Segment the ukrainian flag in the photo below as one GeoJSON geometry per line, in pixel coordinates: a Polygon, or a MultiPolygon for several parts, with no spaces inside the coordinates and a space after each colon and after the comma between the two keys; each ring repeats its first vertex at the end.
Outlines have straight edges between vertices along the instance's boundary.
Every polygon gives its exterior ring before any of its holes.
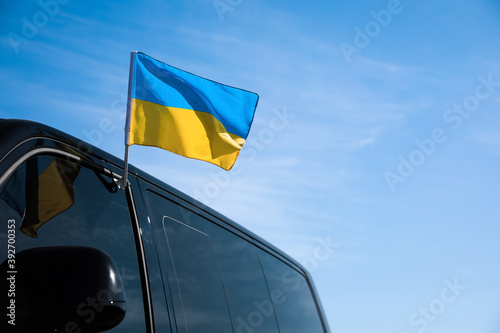
{"type": "Polygon", "coordinates": [[[258,100],[257,94],[218,83],[175,68],[139,52],[133,52],[131,62],[131,82],[129,88],[129,113],[127,123],[129,130],[127,145],[135,144],[158,147],[186,157],[207,161],[228,170],[233,166],[240,151],[247,138],[253,119],[258,100]]]}

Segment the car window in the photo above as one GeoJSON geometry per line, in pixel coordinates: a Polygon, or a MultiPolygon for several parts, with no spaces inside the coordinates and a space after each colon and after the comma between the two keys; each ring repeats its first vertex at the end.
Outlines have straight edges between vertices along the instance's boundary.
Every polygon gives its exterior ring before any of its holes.
{"type": "MultiPolygon", "coordinates": [[[[127,308],[125,317],[121,323],[108,332],[143,332],[145,328],[145,320],[139,271],[131,223],[124,191],[118,190],[114,182],[110,177],[70,160],[52,156],[41,155],[29,159],[16,169],[0,188],[0,239],[2,246],[0,253],[0,262],[7,260],[7,244],[13,244],[17,253],[29,249],[52,246],[82,246],[96,248],[108,254],[115,263],[121,275],[124,284],[127,301],[127,308]]],[[[81,312],[90,315],[93,309],[89,306],[81,312]]]]}
{"type": "MultiPolygon", "coordinates": [[[[153,225],[159,225],[165,228],[165,237],[168,241],[169,248],[159,251],[163,253],[162,260],[167,262],[173,259],[174,266],[165,265],[166,275],[170,277],[170,290],[173,284],[181,284],[180,291],[185,312],[195,313],[201,311],[205,313],[197,318],[187,315],[189,332],[193,332],[191,326],[199,327],[200,332],[234,332],[275,333],[279,332],[273,307],[255,244],[250,241],[174,201],[170,200],[151,191],[147,191],[146,200],[153,225]],[[211,319],[211,323],[204,326],[196,324],[206,319],[208,315],[211,319]],[[186,312],[186,306],[191,309],[186,312]]],[[[172,292],[171,297],[176,298],[176,293],[172,292]]],[[[177,301],[177,309],[181,301],[177,301]]],[[[179,321],[177,314],[175,319],[179,321]]]]}
{"type": "Polygon", "coordinates": [[[324,332],[318,310],[309,286],[305,277],[286,263],[266,252],[261,250],[259,253],[269,287],[272,299],[276,312],[279,328],[281,333],[322,333],[324,332]]]}
{"type": "Polygon", "coordinates": [[[181,302],[177,306],[182,306],[182,311],[177,310],[176,315],[178,322],[178,326],[186,327],[186,332],[196,333],[213,332],[231,332],[231,325],[228,308],[217,262],[210,238],[208,235],[171,218],[164,216],[163,225],[174,267],[174,271],[169,274],[172,285],[176,285],[179,291],[181,302]]]}

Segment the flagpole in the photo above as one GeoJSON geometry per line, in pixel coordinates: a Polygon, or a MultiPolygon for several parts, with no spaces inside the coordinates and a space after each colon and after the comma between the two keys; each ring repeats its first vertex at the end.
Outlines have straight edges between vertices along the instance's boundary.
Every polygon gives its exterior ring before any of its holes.
{"type": "Polygon", "coordinates": [[[131,118],[132,98],[132,94],[134,74],[134,61],[137,51],[132,51],[130,57],[129,79],[128,88],[127,108],[126,113],[125,136],[125,143],[124,166],[124,173],[122,177],[118,182],[118,184],[121,189],[125,189],[129,185],[128,180],[128,161],[130,141],[130,126],[131,118]]]}

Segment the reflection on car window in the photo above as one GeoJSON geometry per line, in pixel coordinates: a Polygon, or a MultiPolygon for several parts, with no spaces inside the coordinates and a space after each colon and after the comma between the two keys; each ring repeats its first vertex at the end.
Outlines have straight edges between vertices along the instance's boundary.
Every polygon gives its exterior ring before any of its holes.
{"type": "MultiPolygon", "coordinates": [[[[145,327],[141,285],[133,235],[129,213],[124,191],[117,191],[113,179],[94,170],[69,160],[51,156],[38,156],[28,160],[19,167],[0,188],[0,241],[6,243],[8,233],[7,228],[8,221],[14,221],[16,232],[16,252],[32,248],[50,246],[84,246],[97,248],[109,254],[116,264],[122,276],[126,291],[127,301],[127,311],[123,322],[108,332],[143,332],[145,327]]],[[[0,251],[0,262],[6,261],[6,251],[0,251]]]]}
{"type": "Polygon", "coordinates": [[[53,158],[48,167],[40,166],[44,170],[38,175],[38,164],[40,159],[35,158],[26,162],[13,176],[0,196],[10,207],[14,208],[19,215],[23,217],[20,230],[27,235],[32,237],[37,238],[37,231],[43,224],[72,206],[74,202],[74,194],[73,183],[78,175],[82,166],[70,161],[57,158],[53,158]]]}

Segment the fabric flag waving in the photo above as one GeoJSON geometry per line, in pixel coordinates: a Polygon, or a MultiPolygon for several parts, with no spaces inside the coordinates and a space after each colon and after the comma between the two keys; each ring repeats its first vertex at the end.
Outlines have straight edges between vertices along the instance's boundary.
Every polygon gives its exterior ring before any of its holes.
{"type": "Polygon", "coordinates": [[[139,52],[131,52],[131,75],[129,85],[129,101],[126,130],[126,146],[134,144],[158,147],[186,157],[207,161],[228,170],[232,167],[248,135],[258,101],[257,94],[218,83],[175,68],[139,52]]]}

